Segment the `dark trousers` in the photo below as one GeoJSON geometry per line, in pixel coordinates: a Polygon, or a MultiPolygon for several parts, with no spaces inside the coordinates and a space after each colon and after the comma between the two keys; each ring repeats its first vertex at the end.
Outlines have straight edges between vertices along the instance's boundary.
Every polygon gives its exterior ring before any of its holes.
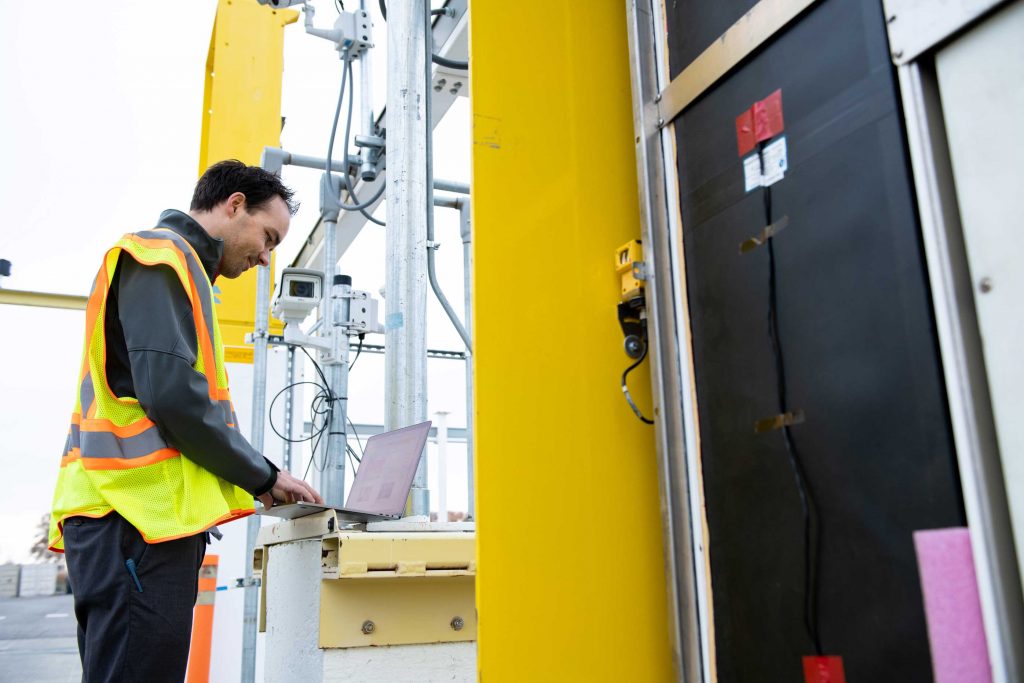
{"type": "Polygon", "coordinates": [[[66,520],[63,527],[66,559],[78,624],[78,641],[83,670],[83,683],[183,681],[186,671],[194,607],[198,586],[198,572],[206,550],[206,533],[155,544],[147,544],[136,529],[118,514],[112,513],[100,519],[73,517],[66,520]],[[128,570],[127,560],[134,561],[135,576],[128,570]]]}

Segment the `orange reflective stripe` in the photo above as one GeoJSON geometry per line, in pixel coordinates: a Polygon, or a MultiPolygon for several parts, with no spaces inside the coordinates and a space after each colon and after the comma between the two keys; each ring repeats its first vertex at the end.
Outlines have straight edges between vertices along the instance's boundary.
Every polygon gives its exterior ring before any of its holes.
{"type": "Polygon", "coordinates": [[[87,432],[110,432],[119,437],[126,438],[136,436],[149,429],[155,427],[155,424],[147,418],[143,418],[127,426],[119,426],[106,419],[88,418],[81,422],[81,430],[87,432]]]}
{"type": "Polygon", "coordinates": [[[81,459],[80,449],[76,448],[72,448],[67,455],[61,458],[60,466],[64,467],[68,465],[77,460],[81,459]]]}
{"type": "MultiPolygon", "coordinates": [[[[246,517],[255,513],[255,509],[246,508],[242,509],[233,509],[214,520],[207,528],[238,519],[246,517]]],[[[195,532],[188,532],[170,536],[166,536],[157,538],[151,537],[140,531],[140,533],[146,542],[151,544],[165,542],[195,535],[195,532]]]]}
{"type": "Polygon", "coordinates": [[[180,452],[171,448],[165,448],[154,452],[147,456],[129,459],[119,458],[81,458],[82,466],[88,470],[116,470],[131,469],[157,463],[180,456],[180,452]]]}
{"type": "Polygon", "coordinates": [[[71,425],[80,425],[81,421],[81,414],[77,412],[73,412],[71,416],[71,425]]]}

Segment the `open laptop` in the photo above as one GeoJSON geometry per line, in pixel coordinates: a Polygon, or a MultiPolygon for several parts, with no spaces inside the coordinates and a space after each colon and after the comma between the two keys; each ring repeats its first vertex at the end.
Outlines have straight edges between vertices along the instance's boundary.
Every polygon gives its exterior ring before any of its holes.
{"type": "Polygon", "coordinates": [[[290,519],[311,515],[327,510],[335,510],[341,519],[360,522],[397,519],[402,516],[420,457],[426,442],[432,422],[428,421],[422,423],[375,435],[368,439],[345,506],[339,507],[309,503],[293,503],[277,505],[260,510],[260,514],[290,519]]]}

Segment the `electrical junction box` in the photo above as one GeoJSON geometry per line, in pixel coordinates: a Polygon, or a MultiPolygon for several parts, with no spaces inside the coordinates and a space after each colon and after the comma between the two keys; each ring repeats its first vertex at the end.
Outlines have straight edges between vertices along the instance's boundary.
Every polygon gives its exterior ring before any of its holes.
{"type": "Polygon", "coordinates": [[[638,271],[642,269],[643,261],[642,247],[640,240],[633,240],[616,250],[616,272],[621,276],[621,297],[624,302],[641,295],[643,284],[638,271]]]}
{"type": "Polygon", "coordinates": [[[383,333],[383,327],[379,322],[378,306],[379,302],[371,296],[369,292],[354,290],[351,294],[348,329],[350,333],[383,333]]]}
{"type": "Polygon", "coordinates": [[[373,48],[372,35],[372,24],[368,12],[364,10],[358,10],[353,12],[342,12],[335,23],[335,30],[340,32],[341,37],[338,41],[338,49],[342,50],[347,48],[350,58],[356,58],[360,56],[369,48],[373,48]]]}

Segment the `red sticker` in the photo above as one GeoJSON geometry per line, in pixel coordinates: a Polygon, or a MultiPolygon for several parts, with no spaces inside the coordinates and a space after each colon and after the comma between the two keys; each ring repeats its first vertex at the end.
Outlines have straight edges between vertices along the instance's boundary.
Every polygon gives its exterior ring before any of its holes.
{"type": "Polygon", "coordinates": [[[841,656],[804,656],[803,661],[805,683],[845,683],[845,676],[841,656]]]}
{"type": "Polygon", "coordinates": [[[755,145],[753,113],[751,109],[746,110],[736,118],[736,128],[739,156],[742,157],[749,153],[755,145]]]}
{"type": "Polygon", "coordinates": [[[782,133],[784,126],[781,89],[778,89],[767,97],[753,105],[754,138],[758,142],[762,142],[782,133]]]}

